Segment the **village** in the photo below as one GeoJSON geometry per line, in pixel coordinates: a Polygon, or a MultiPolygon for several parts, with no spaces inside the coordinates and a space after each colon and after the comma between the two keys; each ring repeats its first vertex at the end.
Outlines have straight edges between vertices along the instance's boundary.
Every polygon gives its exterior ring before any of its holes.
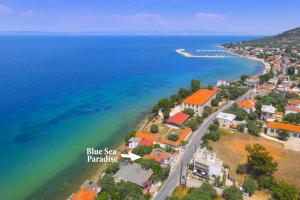
{"type": "MultiPolygon", "coordinates": [[[[201,87],[200,80],[192,80],[190,88],[181,88],[177,94],[159,101],[153,108],[152,112],[138,130],[132,130],[125,137],[125,146],[120,147],[115,162],[108,164],[106,170],[99,178],[98,182],[86,181],[77,193],[68,198],[73,200],[118,199],[171,199],[182,199],[189,195],[197,195],[191,188],[198,188],[199,193],[203,190],[209,188],[224,199],[267,199],[273,195],[274,199],[294,199],[293,195],[297,197],[300,186],[300,182],[285,183],[292,179],[300,179],[299,174],[295,177],[284,178],[286,182],[275,182],[272,175],[277,169],[278,164],[276,154],[273,162],[273,154],[276,150],[273,146],[289,154],[300,155],[300,97],[299,71],[300,67],[299,54],[296,49],[287,50],[283,48],[254,48],[250,46],[234,47],[228,45],[224,48],[239,55],[259,59],[264,62],[266,67],[263,74],[250,77],[246,75],[241,76],[240,80],[229,82],[219,80],[216,86],[201,87]],[[249,162],[253,153],[264,153],[272,169],[261,176],[254,173],[254,168],[249,162]],[[234,145],[225,147],[223,143],[227,137],[232,141],[243,137],[248,139],[236,142],[240,144],[244,143],[243,149],[234,149],[234,145]],[[177,174],[180,178],[176,180],[176,184],[169,187],[176,191],[166,191],[167,184],[169,174],[177,174]],[[238,157],[240,152],[246,152],[243,159],[247,164],[232,161],[226,151],[226,147],[231,152],[233,156],[238,157]],[[187,163],[181,162],[187,148],[193,149],[193,154],[187,163]],[[201,139],[198,146],[191,147],[190,143],[199,135],[201,139]],[[265,184],[272,179],[274,187],[263,185],[261,177],[265,178],[265,184]],[[199,130],[204,124],[208,127],[202,135],[199,130]],[[282,194],[278,190],[287,190],[288,194],[282,194]],[[169,197],[160,198],[166,193],[169,197]],[[232,198],[233,192],[236,197],[232,198]],[[290,198],[284,196],[289,194],[290,198]],[[252,167],[252,171],[247,171],[252,167]],[[273,145],[270,149],[269,144],[273,145]]],[[[295,156],[294,163],[300,163],[300,157],[295,156]]],[[[282,171],[280,161],[278,172],[282,171]]]]}

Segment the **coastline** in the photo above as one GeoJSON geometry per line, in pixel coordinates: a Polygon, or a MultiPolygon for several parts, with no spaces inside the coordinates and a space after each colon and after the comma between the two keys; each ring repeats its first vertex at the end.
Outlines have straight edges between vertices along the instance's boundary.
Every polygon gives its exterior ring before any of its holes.
{"type": "MultiPolygon", "coordinates": [[[[194,56],[190,54],[191,56],[192,57],[183,55],[189,58],[230,58],[237,57],[252,60],[257,61],[263,64],[264,66],[262,72],[254,75],[254,76],[259,75],[265,74],[266,73],[271,69],[270,64],[265,61],[263,60],[265,59],[260,59],[253,56],[248,56],[240,55],[229,50],[223,47],[219,46],[219,47],[223,48],[225,52],[228,52],[233,54],[236,56],[218,56],[216,57],[212,56],[206,57],[208,56],[194,56]]],[[[149,118],[150,114],[149,113],[145,113],[141,115],[141,120],[138,121],[136,125],[133,129],[134,129],[141,131],[145,124],[146,124],[149,122],[149,118]]],[[[105,163],[101,163],[97,168],[97,169],[94,175],[91,177],[89,179],[97,182],[105,170],[105,163]]],[[[112,147],[114,147],[119,150],[120,150],[121,146],[122,148],[125,144],[124,139],[124,135],[122,135],[119,139],[112,147]]],[[[232,80],[229,82],[233,82],[237,80],[232,80]]],[[[182,54],[180,53],[176,50],[177,53],[182,54]]],[[[183,49],[178,49],[181,50],[183,49]]]]}

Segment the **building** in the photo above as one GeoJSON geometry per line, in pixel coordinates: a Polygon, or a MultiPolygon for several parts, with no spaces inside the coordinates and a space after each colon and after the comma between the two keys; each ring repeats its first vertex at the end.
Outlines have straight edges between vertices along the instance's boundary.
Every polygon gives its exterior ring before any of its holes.
{"type": "Polygon", "coordinates": [[[216,157],[216,153],[210,151],[205,148],[199,148],[196,152],[193,158],[193,165],[194,169],[193,170],[194,174],[203,177],[214,177],[221,176],[222,174],[222,160],[221,160],[216,157]]]}
{"type": "MultiPolygon", "coordinates": [[[[183,145],[181,143],[187,141],[190,136],[192,132],[192,129],[188,127],[184,127],[184,128],[179,136],[179,138],[177,141],[173,141],[157,136],[154,134],[140,132],[136,133],[136,135],[135,136],[143,139],[141,142],[144,140],[148,140],[152,142],[154,144],[158,144],[163,148],[167,146],[165,145],[170,145],[177,149],[177,150],[181,150],[183,145]]],[[[140,144],[141,146],[141,143],[140,144]]]]}
{"type": "Polygon", "coordinates": [[[270,122],[267,122],[264,128],[264,132],[268,135],[270,136],[277,137],[279,132],[282,131],[286,131],[288,132],[290,136],[289,139],[300,140],[300,126],[297,125],[287,124],[279,122],[274,122],[268,121],[270,122]]]}
{"type": "Polygon", "coordinates": [[[238,107],[239,107],[244,110],[249,114],[250,112],[254,112],[255,111],[255,107],[256,99],[254,98],[250,98],[252,97],[242,100],[238,101],[237,103],[238,107]]]}
{"type": "Polygon", "coordinates": [[[276,118],[276,108],[271,105],[262,105],[261,110],[261,119],[267,121],[274,121],[276,118]]]}
{"type": "Polygon", "coordinates": [[[116,182],[120,182],[121,180],[126,181],[128,181],[136,184],[144,188],[147,184],[148,181],[150,177],[153,173],[151,169],[147,170],[143,169],[140,165],[136,163],[131,163],[133,164],[128,164],[123,166],[118,170],[114,176],[116,182]]]}
{"type": "Polygon", "coordinates": [[[96,199],[98,194],[101,190],[101,189],[97,184],[92,181],[88,181],[88,180],[84,182],[80,189],[72,198],[72,200],[94,200],[96,199]]]}
{"type": "Polygon", "coordinates": [[[168,119],[167,118],[166,123],[172,126],[179,127],[181,127],[190,117],[191,116],[182,112],[179,112],[177,113],[168,119]]]}
{"type": "Polygon", "coordinates": [[[174,159],[174,158],[171,154],[164,151],[160,149],[153,149],[151,153],[149,155],[145,155],[144,158],[148,159],[152,159],[161,164],[165,165],[169,165],[174,159]]]}
{"type": "Polygon", "coordinates": [[[137,137],[132,137],[128,142],[128,147],[134,149],[132,148],[136,148],[139,144],[142,139],[137,137]]]}
{"type": "Polygon", "coordinates": [[[233,114],[220,112],[221,113],[218,113],[216,117],[219,123],[220,128],[228,128],[226,129],[230,128],[233,121],[236,117],[237,116],[233,114]]]}
{"type": "Polygon", "coordinates": [[[210,106],[211,104],[211,100],[216,97],[217,93],[221,90],[219,88],[215,88],[211,90],[207,89],[200,89],[184,100],[183,101],[181,105],[182,105],[182,110],[189,108],[193,109],[196,115],[201,115],[203,111],[205,106],[210,106]]]}
{"type": "Polygon", "coordinates": [[[297,107],[292,105],[286,105],[285,108],[285,115],[287,115],[291,113],[296,114],[296,113],[300,113],[300,108],[297,107]]]}
{"type": "Polygon", "coordinates": [[[247,78],[245,81],[246,85],[251,87],[255,87],[259,86],[259,83],[260,81],[258,77],[254,76],[254,77],[247,78]]]}
{"type": "Polygon", "coordinates": [[[288,105],[294,106],[298,108],[300,108],[300,100],[298,99],[289,99],[288,101],[288,105]]]}
{"type": "Polygon", "coordinates": [[[148,146],[149,147],[153,145],[153,141],[145,139],[142,139],[139,144],[142,146],[148,146]]]}

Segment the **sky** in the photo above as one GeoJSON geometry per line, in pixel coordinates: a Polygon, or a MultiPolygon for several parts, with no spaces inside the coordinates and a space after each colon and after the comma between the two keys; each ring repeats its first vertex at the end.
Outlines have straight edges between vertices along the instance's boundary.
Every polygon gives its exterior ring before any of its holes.
{"type": "Polygon", "coordinates": [[[190,34],[213,35],[270,35],[282,32],[286,30],[300,26],[300,0],[186,0],[0,0],[0,31],[30,31],[53,32],[92,33],[115,34],[190,34]]]}

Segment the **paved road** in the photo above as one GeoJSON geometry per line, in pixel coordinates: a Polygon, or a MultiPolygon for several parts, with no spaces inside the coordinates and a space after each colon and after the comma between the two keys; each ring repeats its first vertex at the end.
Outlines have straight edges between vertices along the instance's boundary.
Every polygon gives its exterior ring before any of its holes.
{"type": "MultiPolygon", "coordinates": [[[[165,200],[165,198],[171,195],[177,185],[178,185],[180,177],[181,165],[182,162],[185,163],[189,162],[192,158],[195,152],[195,146],[197,149],[200,145],[201,141],[201,139],[203,136],[207,131],[210,124],[212,124],[218,113],[223,111],[230,107],[234,102],[235,101],[233,101],[228,104],[216,112],[212,114],[202,123],[201,127],[194,132],[194,138],[190,141],[185,150],[180,158],[169,175],[168,179],[164,182],[163,186],[160,189],[157,194],[154,198],[154,200],[165,200]]],[[[238,99],[246,98],[250,96],[252,90],[251,90],[241,97],[238,99]]]]}

